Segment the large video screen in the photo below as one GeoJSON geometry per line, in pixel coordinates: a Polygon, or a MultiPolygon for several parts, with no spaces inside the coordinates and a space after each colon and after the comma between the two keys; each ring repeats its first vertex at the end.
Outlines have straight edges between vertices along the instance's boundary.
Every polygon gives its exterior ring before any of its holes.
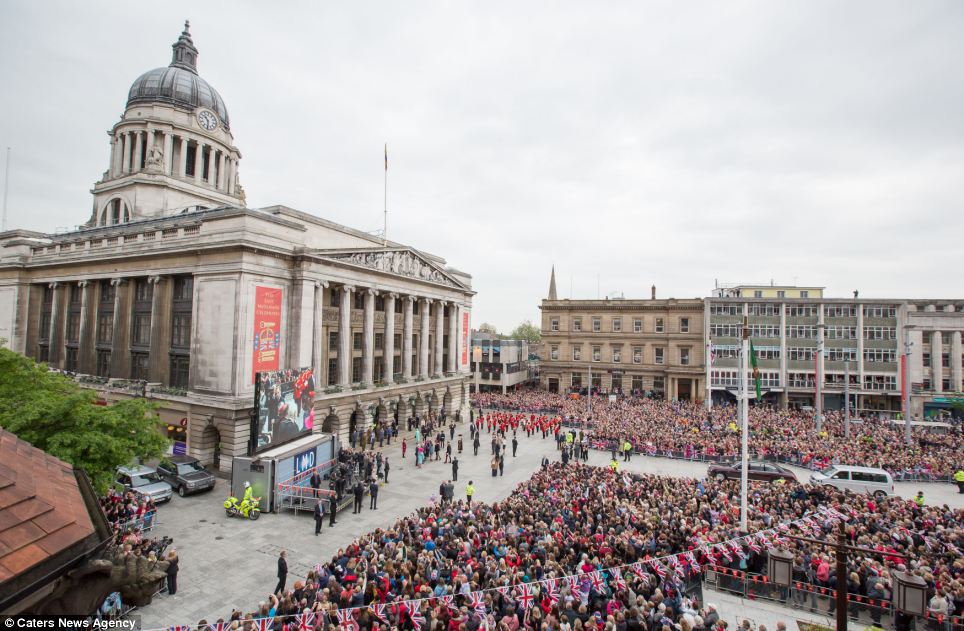
{"type": "Polygon", "coordinates": [[[255,382],[255,405],[256,413],[252,429],[252,449],[255,453],[293,440],[311,432],[314,424],[314,415],[313,406],[315,395],[315,383],[312,368],[304,368],[257,372],[255,382]]]}

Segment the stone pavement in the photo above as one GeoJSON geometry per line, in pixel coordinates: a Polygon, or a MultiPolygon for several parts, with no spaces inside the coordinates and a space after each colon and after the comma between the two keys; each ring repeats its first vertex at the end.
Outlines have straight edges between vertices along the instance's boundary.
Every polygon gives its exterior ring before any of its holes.
{"type": "MultiPolygon", "coordinates": [[[[314,537],[314,522],[310,513],[265,514],[256,522],[226,517],[222,505],[228,485],[221,479],[213,492],[186,498],[175,497],[159,511],[160,522],[155,536],[170,535],[181,559],[177,595],[158,595],[152,604],[135,612],[142,616],[142,629],[163,629],[176,624],[196,624],[201,617],[213,621],[236,608],[248,611],[266,599],[276,583],[276,562],[281,549],[287,550],[289,587],[322,560],[330,560],[334,553],[357,537],[379,527],[385,528],[416,508],[430,503],[442,481],[451,479],[451,466],[440,461],[428,462],[419,469],[414,466],[411,444],[405,460],[401,458],[400,441],[382,450],[392,463],[388,485],[381,485],[377,510],[370,510],[367,495],[362,513],[354,516],[349,509],[338,514],[336,526],[329,529],[327,517],[320,536],[314,537]]],[[[474,480],[476,501],[490,502],[501,500],[538,468],[545,454],[553,461],[559,457],[553,440],[520,433],[518,457],[511,457],[511,436],[504,477],[491,478],[489,434],[484,433],[478,456],[473,456],[465,422],[458,426],[456,436],[462,431],[466,449],[460,458],[459,478],[456,484],[456,499],[463,497],[467,480],[474,480]]],[[[620,470],[683,477],[705,478],[707,464],[660,458],[634,456],[629,464],[620,463],[620,470]]],[[[964,495],[958,495],[953,484],[909,484],[897,486],[899,494],[910,499],[921,488],[930,503],[946,503],[956,507],[964,506],[964,495]]],[[[592,451],[589,464],[604,466],[609,462],[609,452],[592,451]]],[[[807,471],[795,470],[801,480],[810,479],[807,471]]]]}

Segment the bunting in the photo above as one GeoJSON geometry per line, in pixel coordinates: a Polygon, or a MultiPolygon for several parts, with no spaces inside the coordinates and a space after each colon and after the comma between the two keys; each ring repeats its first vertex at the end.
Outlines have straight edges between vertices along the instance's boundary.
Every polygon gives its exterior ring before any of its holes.
{"type": "Polygon", "coordinates": [[[298,631],[313,631],[316,625],[315,620],[315,614],[309,610],[306,610],[302,613],[297,615],[295,619],[297,624],[298,631]]]}
{"type": "Polygon", "coordinates": [[[551,605],[557,604],[559,600],[560,594],[558,586],[558,581],[555,579],[549,579],[545,581],[546,589],[545,594],[551,605]]]}
{"type": "Polygon", "coordinates": [[[357,631],[359,627],[354,617],[354,609],[340,609],[336,611],[336,616],[339,626],[347,631],[357,631]]]}
{"type": "Polygon", "coordinates": [[[411,622],[415,625],[416,629],[419,629],[424,622],[425,624],[425,619],[421,612],[421,600],[405,600],[404,604],[411,622]]]}
{"type": "Polygon", "coordinates": [[[528,609],[532,606],[534,598],[532,588],[528,583],[523,583],[517,586],[518,595],[517,599],[522,605],[524,609],[528,609]]]}
{"type": "Polygon", "coordinates": [[[616,590],[623,590],[627,589],[627,584],[624,578],[623,578],[621,570],[617,568],[610,569],[611,581],[616,590]]]}
{"type": "Polygon", "coordinates": [[[369,608],[372,613],[372,615],[380,621],[385,624],[389,624],[388,616],[387,611],[387,605],[380,603],[372,603],[369,608]]]}

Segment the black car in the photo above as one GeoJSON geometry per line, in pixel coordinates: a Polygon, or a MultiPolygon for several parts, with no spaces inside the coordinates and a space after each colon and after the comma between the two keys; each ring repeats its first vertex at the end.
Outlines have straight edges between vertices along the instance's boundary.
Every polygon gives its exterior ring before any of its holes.
{"type": "MultiPolygon", "coordinates": [[[[750,461],[748,465],[748,479],[750,480],[774,482],[780,480],[787,482],[796,481],[796,475],[790,470],[774,463],[750,461]]],[[[742,474],[740,462],[725,464],[714,464],[709,467],[707,476],[718,480],[729,479],[740,479],[742,474]]]]}
{"type": "Polygon", "coordinates": [[[176,490],[179,496],[183,497],[188,494],[214,489],[215,483],[215,477],[195,458],[183,455],[176,455],[163,458],[157,467],[157,473],[176,490]]]}

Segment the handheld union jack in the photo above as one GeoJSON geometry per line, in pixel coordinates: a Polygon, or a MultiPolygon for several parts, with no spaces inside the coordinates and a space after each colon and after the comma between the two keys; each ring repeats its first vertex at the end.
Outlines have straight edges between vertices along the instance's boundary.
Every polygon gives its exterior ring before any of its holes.
{"type": "Polygon", "coordinates": [[[701,567],[694,553],[691,551],[686,553],[686,558],[689,562],[690,569],[692,574],[697,574],[701,572],[701,567]]]}
{"type": "Polygon", "coordinates": [[[511,588],[508,586],[502,585],[504,586],[499,586],[495,588],[502,596],[507,597],[509,594],[511,588]]]}
{"type": "Polygon", "coordinates": [[[681,579],[685,579],[685,569],[679,561],[677,557],[675,556],[670,558],[670,565],[676,575],[681,579]]]}
{"type": "Polygon", "coordinates": [[[524,609],[528,609],[532,606],[534,599],[534,595],[531,586],[525,582],[517,586],[517,600],[522,604],[524,609]]]}
{"type": "Polygon", "coordinates": [[[357,631],[358,625],[354,618],[354,609],[340,609],[336,611],[336,616],[339,626],[347,631],[357,631]]]}
{"type": "Polygon", "coordinates": [[[272,624],[273,618],[264,617],[262,618],[258,618],[254,620],[254,629],[257,631],[270,631],[272,624]]]}
{"type": "Polygon", "coordinates": [[[651,568],[661,580],[665,580],[666,574],[666,569],[656,560],[650,560],[649,564],[651,568]]]}
{"type": "Polygon", "coordinates": [[[446,608],[453,613],[457,613],[459,610],[454,601],[454,597],[451,595],[444,595],[438,598],[446,608]]]}
{"type": "Polygon", "coordinates": [[[721,543],[716,545],[716,548],[721,554],[726,561],[727,562],[732,562],[733,558],[727,546],[721,543]]]}
{"type": "Polygon", "coordinates": [[[599,570],[589,573],[590,586],[592,590],[599,594],[605,594],[605,575],[603,571],[597,571],[599,570]]]}
{"type": "Polygon", "coordinates": [[[628,587],[622,575],[621,569],[616,568],[610,569],[610,572],[612,585],[618,590],[624,590],[628,587]]]}
{"type": "Polygon", "coordinates": [[[168,631],[191,631],[191,627],[188,625],[176,625],[168,628],[168,631]]]}
{"type": "Polygon", "coordinates": [[[302,613],[295,616],[298,631],[313,631],[315,628],[315,614],[312,612],[307,610],[302,613]]]}
{"type": "Polygon", "coordinates": [[[559,593],[558,584],[556,579],[549,579],[545,581],[546,589],[545,588],[546,596],[550,600],[550,604],[556,604],[559,600],[559,593]]]}
{"type": "Polygon", "coordinates": [[[381,603],[373,603],[368,607],[371,611],[373,616],[385,624],[389,624],[387,609],[386,605],[381,603]]]}
{"type": "Polygon", "coordinates": [[[648,579],[648,573],[644,569],[642,563],[638,562],[631,565],[632,571],[640,578],[644,579],[648,579]]]}
{"type": "Polygon", "coordinates": [[[420,610],[420,601],[415,601],[409,600],[404,602],[407,611],[410,619],[417,629],[421,629],[421,625],[425,623],[425,619],[420,610]]]}
{"type": "Polygon", "coordinates": [[[469,593],[470,608],[483,617],[486,615],[486,608],[483,593],[479,591],[469,593]]]}
{"type": "Polygon", "coordinates": [[[207,624],[207,631],[228,631],[230,628],[230,623],[222,620],[218,622],[212,623],[207,624]]]}
{"type": "Polygon", "coordinates": [[[746,541],[749,548],[752,552],[759,554],[763,551],[762,550],[758,543],[752,537],[748,537],[746,541]]]}
{"type": "Polygon", "coordinates": [[[745,551],[743,550],[742,546],[735,542],[731,542],[730,546],[732,551],[741,559],[745,559],[746,557],[745,551]]]}

